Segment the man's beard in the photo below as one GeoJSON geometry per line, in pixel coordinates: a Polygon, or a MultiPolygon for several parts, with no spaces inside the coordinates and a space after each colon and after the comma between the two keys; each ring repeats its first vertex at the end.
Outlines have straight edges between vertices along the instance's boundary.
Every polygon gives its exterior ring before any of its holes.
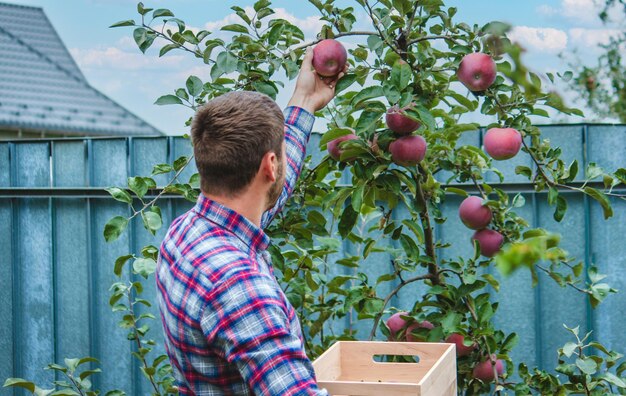
{"type": "Polygon", "coordinates": [[[277,202],[281,194],[285,181],[285,176],[283,172],[283,167],[284,165],[282,160],[278,165],[277,171],[280,176],[272,185],[269,190],[267,194],[267,199],[268,205],[267,210],[273,208],[277,202]]]}

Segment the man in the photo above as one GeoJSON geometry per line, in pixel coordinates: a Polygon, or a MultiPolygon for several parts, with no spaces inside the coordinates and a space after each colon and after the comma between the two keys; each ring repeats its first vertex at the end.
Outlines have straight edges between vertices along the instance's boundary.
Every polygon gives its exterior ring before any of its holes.
{"type": "Polygon", "coordinates": [[[281,209],[290,195],[300,173],[306,146],[314,121],[313,113],[322,108],[334,97],[334,87],[338,78],[321,79],[312,68],[312,52],[309,48],[305,56],[295,90],[284,116],[274,101],[262,94],[250,92],[232,92],[214,99],[198,110],[191,127],[195,159],[200,175],[202,192],[194,208],[173,221],[161,246],[156,274],[158,302],[165,334],[165,344],[180,393],[186,395],[327,395],[327,391],[318,389],[310,361],[305,353],[300,325],[295,312],[274,278],[267,248],[270,239],[262,230],[281,209]]]}

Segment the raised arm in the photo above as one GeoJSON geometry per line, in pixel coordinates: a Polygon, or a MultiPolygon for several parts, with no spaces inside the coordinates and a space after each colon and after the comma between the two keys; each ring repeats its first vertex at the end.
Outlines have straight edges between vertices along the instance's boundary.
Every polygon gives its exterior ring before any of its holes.
{"type": "Polygon", "coordinates": [[[294,92],[285,111],[285,132],[286,154],[287,158],[285,184],[278,200],[274,207],[264,213],[261,222],[261,227],[265,228],[282,208],[292,193],[301,171],[303,161],[306,155],[306,147],[314,122],[314,113],[328,104],[333,98],[335,94],[335,87],[337,80],[343,76],[347,68],[336,77],[320,77],[312,67],[313,51],[309,46],[304,57],[294,92]]]}

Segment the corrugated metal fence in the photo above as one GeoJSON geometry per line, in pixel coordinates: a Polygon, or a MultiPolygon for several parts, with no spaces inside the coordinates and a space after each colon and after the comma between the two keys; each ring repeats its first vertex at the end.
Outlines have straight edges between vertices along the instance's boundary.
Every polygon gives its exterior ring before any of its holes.
{"type": "MultiPolygon", "coordinates": [[[[133,346],[117,326],[119,318],[108,306],[110,284],[115,281],[111,267],[118,256],[137,251],[146,244],[159,244],[167,225],[153,238],[139,225],[132,223],[128,232],[114,243],[106,244],[101,231],[112,216],[128,213],[126,205],[112,200],[103,188],[125,185],[127,176],[149,175],[154,164],[171,162],[179,156],[190,154],[189,142],[181,138],[161,137],[0,142],[0,380],[10,377],[21,377],[49,384],[53,379],[53,373],[41,370],[49,363],[68,357],[94,356],[100,359],[103,374],[94,376],[94,386],[104,392],[118,387],[135,396],[151,393],[142,374],[131,361],[130,351],[133,346]]],[[[583,295],[570,289],[562,290],[551,280],[542,275],[538,287],[532,289],[528,271],[521,271],[504,280],[499,297],[501,304],[495,320],[504,330],[518,332],[522,340],[513,354],[515,360],[550,369],[556,365],[556,349],[569,339],[561,324],[580,325],[582,330],[594,330],[595,337],[617,351],[626,352],[624,337],[626,326],[626,244],[626,213],[624,201],[613,201],[615,216],[604,222],[600,206],[577,194],[568,194],[569,211],[562,223],[555,223],[544,194],[534,193],[520,176],[513,175],[516,164],[532,166],[529,157],[522,153],[512,160],[497,164],[506,176],[506,190],[524,192],[527,204],[517,212],[533,224],[563,234],[562,246],[587,264],[596,263],[602,273],[608,274],[610,284],[623,292],[612,296],[597,309],[592,311],[583,295]]],[[[568,162],[577,158],[581,166],[593,161],[608,170],[626,166],[626,126],[594,125],[543,126],[542,133],[563,150],[562,158],[568,162]]],[[[466,255],[471,251],[470,231],[461,225],[456,214],[461,198],[450,195],[443,210],[449,221],[435,229],[437,237],[453,243],[453,248],[441,252],[442,258],[466,255]]],[[[181,198],[166,198],[162,204],[165,225],[193,205],[181,198]]],[[[370,256],[361,269],[373,277],[388,270],[388,262],[370,256]]],[[[408,287],[391,303],[409,310],[418,289],[408,287]]],[[[482,132],[465,132],[461,144],[480,145],[482,132]]],[[[320,135],[314,135],[308,148],[316,161],[323,156],[316,147],[320,135]]],[[[158,324],[151,333],[151,337],[161,340],[158,324]]],[[[156,177],[159,186],[166,184],[166,175],[156,177]]],[[[186,181],[193,172],[190,168],[181,177],[186,181]]],[[[154,289],[151,283],[145,293],[153,297],[154,289]]],[[[361,326],[359,334],[365,338],[366,326],[361,326]]],[[[489,174],[488,180],[495,182],[496,174],[489,174]]],[[[352,248],[346,244],[344,248],[348,253],[352,248]]],[[[0,394],[12,394],[4,388],[0,394]]]]}

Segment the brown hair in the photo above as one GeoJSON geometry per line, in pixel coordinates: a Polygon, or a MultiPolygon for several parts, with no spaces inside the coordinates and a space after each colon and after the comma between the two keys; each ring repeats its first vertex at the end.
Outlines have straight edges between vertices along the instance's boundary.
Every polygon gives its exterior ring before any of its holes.
{"type": "Polygon", "coordinates": [[[197,111],[191,126],[192,139],[196,164],[200,175],[202,192],[211,194],[232,196],[242,191],[252,180],[258,171],[263,157],[267,152],[273,151],[281,161],[282,156],[282,143],[284,139],[284,117],[278,105],[269,97],[261,93],[245,91],[237,91],[228,93],[211,100],[197,111]]]}

